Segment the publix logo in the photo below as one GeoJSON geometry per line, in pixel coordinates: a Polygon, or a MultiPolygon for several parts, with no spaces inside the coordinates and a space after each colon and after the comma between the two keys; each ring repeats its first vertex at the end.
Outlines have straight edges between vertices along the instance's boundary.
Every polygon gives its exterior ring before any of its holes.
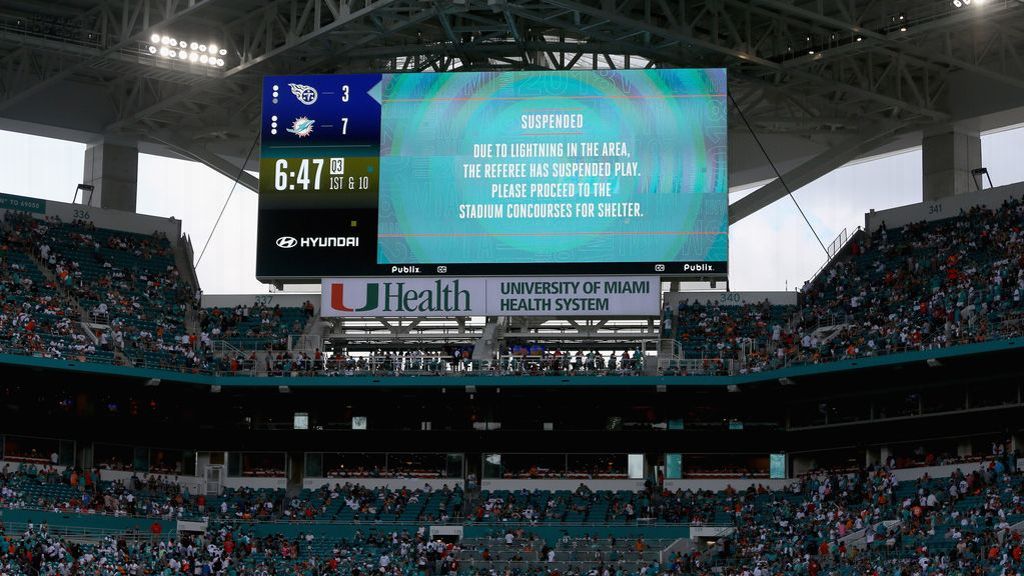
{"type": "Polygon", "coordinates": [[[470,290],[460,287],[460,280],[445,281],[438,279],[431,283],[417,282],[411,287],[407,282],[395,281],[364,282],[337,282],[330,285],[330,308],[341,312],[358,313],[366,312],[387,313],[428,312],[443,315],[455,313],[468,313],[472,311],[472,295],[470,290]]]}

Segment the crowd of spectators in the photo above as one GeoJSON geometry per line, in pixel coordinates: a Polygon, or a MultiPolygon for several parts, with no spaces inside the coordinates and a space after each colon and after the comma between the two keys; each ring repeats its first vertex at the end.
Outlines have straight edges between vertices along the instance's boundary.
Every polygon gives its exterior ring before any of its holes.
{"type": "Polygon", "coordinates": [[[489,570],[537,572],[564,571],[664,574],[744,574],[837,574],[903,572],[1006,575],[1022,569],[1022,538],[1013,527],[1024,520],[1024,477],[1015,470],[1015,461],[1004,454],[952,472],[948,476],[900,481],[887,465],[852,471],[812,471],[780,490],[756,484],[740,490],[728,487],[721,491],[667,490],[653,483],[638,491],[594,491],[582,485],[573,492],[517,491],[483,491],[468,512],[467,522],[495,525],[497,533],[462,546],[427,539],[425,529],[394,532],[356,531],[353,537],[333,540],[319,531],[317,522],[384,522],[406,518],[432,522],[456,521],[461,517],[462,493],[456,489],[397,490],[373,489],[352,484],[325,486],[289,498],[283,492],[241,488],[209,501],[173,482],[152,477],[112,483],[101,481],[97,471],[62,470],[25,464],[0,474],[0,508],[25,507],[23,491],[25,483],[68,486],[74,499],[39,507],[67,512],[111,513],[156,518],[184,518],[188,509],[211,519],[207,532],[164,539],[156,522],[147,538],[115,538],[97,545],[71,544],[50,534],[47,526],[30,526],[21,534],[4,533],[0,561],[5,574],[64,574],[101,571],[190,573],[189,566],[209,574],[257,571],[318,574],[406,574],[429,567],[450,574],[487,574],[489,570]],[[713,545],[660,557],[661,542],[652,550],[641,534],[621,539],[597,536],[600,527],[624,522],[713,524],[722,531],[713,545]],[[526,525],[592,523],[596,530],[545,541],[526,525]],[[262,519],[308,522],[296,536],[253,533],[251,522],[262,519]]]}
{"type": "Polygon", "coordinates": [[[640,349],[616,351],[585,350],[564,351],[556,347],[552,349],[538,344],[512,345],[507,347],[496,367],[500,371],[516,375],[537,375],[552,374],[581,375],[586,374],[615,375],[642,374],[645,364],[645,356],[640,349]]]}
{"type": "Polygon", "coordinates": [[[772,496],[766,499],[749,491],[734,495],[730,512],[737,530],[730,543],[733,548],[723,561],[733,566],[759,567],[764,573],[800,572],[876,573],[907,570],[912,573],[945,573],[1004,574],[1021,570],[1020,533],[1008,531],[1011,525],[1024,520],[1022,476],[1011,472],[1013,463],[1000,457],[968,473],[956,469],[948,478],[932,479],[927,476],[901,483],[885,468],[853,474],[814,474],[805,479],[799,492],[787,497],[772,496]]]}
{"type": "Polygon", "coordinates": [[[766,301],[758,303],[746,303],[733,306],[713,301],[705,302],[682,300],[674,313],[669,306],[664,310],[662,329],[664,335],[673,335],[680,343],[683,355],[688,358],[708,358],[739,359],[741,351],[749,354],[768,349],[772,342],[778,342],[782,332],[782,326],[797,309],[793,306],[774,305],[766,301]]]}
{"type": "MultiPolygon", "coordinates": [[[[644,371],[645,356],[639,351],[563,351],[534,344],[512,344],[494,361],[472,361],[472,347],[413,352],[380,351],[370,355],[287,350],[287,334],[300,332],[315,310],[309,301],[300,307],[241,306],[198,310],[197,292],[177,271],[170,242],[159,234],[143,235],[95,228],[90,222],[64,222],[6,212],[0,258],[0,348],[51,357],[85,358],[186,371],[288,376],[379,374],[636,374],[644,371]],[[186,331],[186,316],[197,310],[197,332],[186,331]],[[213,341],[229,342],[236,351],[214,351],[213,341]],[[77,324],[78,319],[89,321],[91,334],[77,324]]],[[[857,234],[835,260],[801,290],[797,307],[761,303],[736,305],[684,301],[662,313],[662,336],[678,340],[683,357],[704,362],[699,366],[672,367],[671,374],[749,372],[982,341],[1024,333],[1024,203],[1011,199],[994,210],[977,206],[954,217],[889,229],[884,224],[871,234],[857,234]]]]}
{"type": "Polygon", "coordinates": [[[90,322],[93,339],[78,333],[79,339],[86,347],[80,355],[111,362],[127,360],[133,363],[185,366],[197,363],[185,329],[185,318],[190,307],[196,304],[197,290],[181,278],[174,261],[172,246],[167,238],[157,233],[146,235],[102,229],[83,221],[63,222],[57,218],[40,219],[7,211],[4,223],[9,244],[25,257],[18,264],[38,275],[40,265],[54,279],[46,285],[44,295],[60,300],[68,315],[90,322]]]}
{"type": "Polygon", "coordinates": [[[670,308],[663,313],[664,334],[679,340],[684,357],[735,364],[735,372],[755,372],[787,366],[944,347],[1024,334],[1024,202],[1010,199],[995,210],[977,206],[952,218],[889,229],[883,224],[872,235],[855,234],[846,249],[800,291],[798,307],[773,306],[767,303],[732,306],[683,301],[675,311],[670,308]]]}
{"type": "Polygon", "coordinates": [[[26,351],[39,356],[80,359],[95,352],[95,345],[77,328],[80,315],[70,298],[63,292],[57,284],[46,279],[29,255],[33,248],[31,235],[22,230],[15,228],[4,232],[0,244],[0,351],[13,349],[26,351]]]}
{"type": "Polygon", "coordinates": [[[29,508],[65,513],[107,514],[117,516],[136,516],[169,519],[266,520],[290,521],[295,520],[389,520],[450,519],[460,516],[463,498],[461,488],[444,485],[436,489],[428,485],[420,489],[369,488],[353,482],[326,484],[316,489],[304,489],[289,497],[283,489],[241,487],[225,489],[221,495],[214,497],[192,492],[187,484],[170,477],[154,475],[137,475],[117,480],[101,480],[100,469],[84,470],[22,463],[13,468],[7,463],[0,473],[0,508],[29,508]]]}
{"type": "Polygon", "coordinates": [[[240,304],[232,308],[205,308],[199,311],[200,342],[204,349],[209,349],[213,341],[221,340],[243,350],[270,350],[283,351],[288,349],[287,337],[291,334],[299,334],[303,332],[306,322],[312,317],[314,309],[312,303],[308,300],[300,307],[283,307],[276,304],[272,307],[259,302],[252,305],[240,304]]]}
{"type": "Polygon", "coordinates": [[[290,537],[279,533],[259,534],[250,527],[229,523],[212,526],[201,533],[180,533],[175,537],[164,537],[158,534],[144,539],[132,533],[105,537],[97,545],[73,541],[54,535],[46,524],[28,526],[20,533],[12,533],[0,524],[0,573],[11,576],[64,576],[72,574],[139,576],[146,574],[220,576],[256,575],[263,576],[291,574],[309,576],[331,574],[355,576],[369,574],[388,576],[406,576],[414,573],[427,574],[427,568],[438,574],[458,573],[457,546],[429,539],[425,529],[385,532],[356,530],[352,536],[333,539],[303,532],[290,537]]]}
{"type": "MultiPolygon", "coordinates": [[[[396,532],[356,531],[353,537],[330,540],[312,523],[294,536],[255,534],[250,523],[268,503],[255,491],[235,496],[240,508],[225,510],[205,533],[163,538],[155,527],[148,538],[114,538],[95,545],[71,544],[50,534],[47,525],[31,526],[19,534],[4,533],[0,559],[5,574],[62,574],[114,570],[129,574],[158,572],[189,573],[192,567],[205,574],[286,573],[357,575],[372,572],[400,575],[427,569],[454,575],[487,574],[492,570],[529,574],[562,571],[570,573],[693,574],[727,573],[798,574],[966,573],[988,575],[1017,573],[1022,567],[1022,538],[1012,527],[1024,519],[1024,479],[1006,458],[995,458],[967,472],[958,469],[945,478],[922,477],[902,482],[884,466],[848,473],[812,472],[781,491],[754,484],[743,490],[666,492],[655,485],[633,494],[594,492],[582,487],[567,495],[546,495],[548,502],[539,501],[536,494],[522,492],[502,495],[484,493],[472,514],[477,521],[510,523],[487,538],[467,540],[466,546],[427,539],[425,528],[396,532]],[[670,540],[651,546],[641,535],[624,538],[598,536],[597,530],[546,541],[523,526],[544,523],[554,511],[604,507],[608,515],[584,520],[599,523],[641,518],[732,527],[711,545],[661,557],[657,552],[670,540]]],[[[382,497],[378,491],[357,487],[341,490],[326,486],[303,497],[273,503],[287,520],[335,519],[322,513],[339,501],[352,520],[399,517],[403,509],[428,496],[424,491],[391,491],[382,497]]],[[[41,470],[36,475],[61,477],[55,470],[41,470]]],[[[6,484],[1,491],[7,507],[11,490],[6,484]]],[[[157,491],[168,489],[154,484],[145,488],[157,491]]]]}
{"type": "MultiPolygon", "coordinates": [[[[216,308],[199,310],[197,290],[180,276],[169,240],[160,234],[144,235],[98,228],[85,221],[62,222],[59,218],[42,219],[7,211],[0,250],[0,350],[40,356],[188,371],[230,370],[233,362],[254,364],[248,355],[238,358],[214,354],[213,341],[222,340],[249,351],[285,351],[289,334],[301,333],[314,308],[308,301],[299,307],[238,306],[227,310],[216,308]],[[190,332],[186,329],[188,315],[195,313],[198,330],[190,332]],[[80,320],[89,324],[89,329],[79,325],[80,320]]],[[[273,365],[279,373],[308,361],[311,368],[312,358],[278,358],[273,365]]]]}

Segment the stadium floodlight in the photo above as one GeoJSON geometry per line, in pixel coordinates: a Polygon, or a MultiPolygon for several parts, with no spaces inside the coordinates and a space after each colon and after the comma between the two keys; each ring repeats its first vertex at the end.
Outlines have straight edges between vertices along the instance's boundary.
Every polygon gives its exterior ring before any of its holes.
{"type": "Polygon", "coordinates": [[[213,67],[225,67],[225,59],[217,57],[227,55],[227,50],[215,44],[206,45],[193,40],[181,40],[168,36],[155,33],[150,36],[151,44],[144,47],[149,54],[159,56],[163,58],[177,60],[194,64],[201,64],[213,67]]]}
{"type": "Polygon", "coordinates": [[[964,6],[963,2],[960,0],[953,0],[953,6],[956,8],[960,8],[964,6]]]}

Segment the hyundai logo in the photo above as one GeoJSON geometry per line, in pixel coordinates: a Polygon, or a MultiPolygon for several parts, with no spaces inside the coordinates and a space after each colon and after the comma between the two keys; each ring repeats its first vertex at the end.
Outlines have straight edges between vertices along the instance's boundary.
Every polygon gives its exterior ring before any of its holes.
{"type": "Polygon", "coordinates": [[[280,248],[288,249],[297,246],[298,242],[295,237],[288,236],[279,237],[276,241],[276,245],[280,248]]]}

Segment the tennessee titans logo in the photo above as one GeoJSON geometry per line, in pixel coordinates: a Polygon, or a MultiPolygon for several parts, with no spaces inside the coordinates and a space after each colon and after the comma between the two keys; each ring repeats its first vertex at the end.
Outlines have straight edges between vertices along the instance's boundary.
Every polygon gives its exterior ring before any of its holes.
{"type": "Polygon", "coordinates": [[[315,120],[313,120],[303,116],[295,119],[292,125],[292,127],[287,129],[287,132],[294,134],[301,138],[307,137],[312,133],[315,120]]]}
{"type": "Polygon", "coordinates": [[[305,105],[312,105],[318,100],[318,91],[313,87],[306,85],[291,83],[289,85],[293,94],[299,102],[305,105]]]}

